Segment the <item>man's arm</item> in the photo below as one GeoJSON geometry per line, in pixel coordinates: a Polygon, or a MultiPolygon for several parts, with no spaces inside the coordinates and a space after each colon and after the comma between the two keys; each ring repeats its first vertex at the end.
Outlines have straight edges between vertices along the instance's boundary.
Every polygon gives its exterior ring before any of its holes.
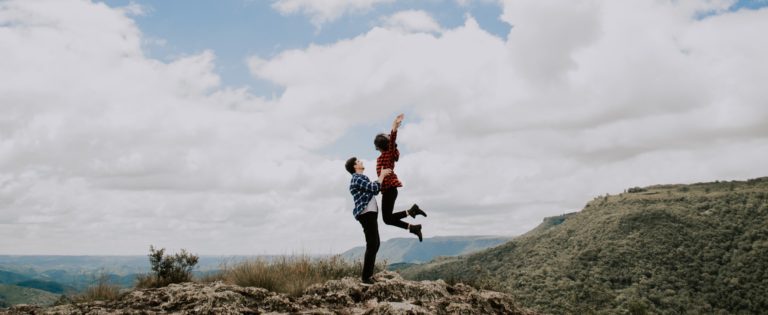
{"type": "Polygon", "coordinates": [[[353,186],[355,186],[359,189],[367,191],[375,194],[379,192],[381,188],[381,184],[384,178],[389,175],[393,171],[390,169],[385,169],[381,171],[381,173],[376,181],[371,181],[364,177],[359,177],[353,182],[353,186]]]}

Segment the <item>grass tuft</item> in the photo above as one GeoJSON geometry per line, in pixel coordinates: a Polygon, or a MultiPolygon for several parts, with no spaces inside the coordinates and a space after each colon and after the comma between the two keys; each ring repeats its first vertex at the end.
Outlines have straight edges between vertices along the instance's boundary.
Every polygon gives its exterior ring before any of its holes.
{"type": "Polygon", "coordinates": [[[97,301],[109,301],[118,299],[120,292],[120,287],[110,282],[108,275],[103,274],[98,277],[95,284],[89,287],[81,293],[72,297],[70,301],[78,303],[97,301]]]}
{"type": "MultiPolygon", "coordinates": [[[[271,260],[260,258],[244,261],[228,266],[223,266],[221,273],[214,275],[208,275],[200,281],[221,281],[242,286],[260,287],[275,292],[285,293],[294,296],[301,295],[304,290],[311,285],[345,277],[359,277],[362,272],[362,261],[350,262],[337,255],[326,258],[312,258],[306,255],[284,256],[271,260]]],[[[376,265],[376,271],[384,270],[387,262],[381,262],[376,265]]]]}

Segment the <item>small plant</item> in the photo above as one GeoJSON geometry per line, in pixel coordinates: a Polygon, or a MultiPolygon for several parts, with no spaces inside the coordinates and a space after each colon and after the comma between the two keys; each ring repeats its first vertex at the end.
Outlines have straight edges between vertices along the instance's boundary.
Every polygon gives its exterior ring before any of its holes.
{"type": "Polygon", "coordinates": [[[150,252],[149,257],[152,273],[148,275],[143,275],[138,277],[137,287],[143,288],[160,287],[166,286],[173,283],[179,283],[192,281],[192,271],[198,262],[199,257],[190,253],[183,249],[178,253],[174,255],[165,255],[165,248],[157,249],[150,245],[150,252]]]}
{"type": "Polygon", "coordinates": [[[644,315],[648,313],[648,306],[644,303],[642,301],[634,300],[628,303],[628,309],[630,314],[635,315],[644,315]]]}
{"type": "Polygon", "coordinates": [[[632,187],[627,190],[628,193],[638,193],[647,191],[647,189],[639,187],[632,187]]]}

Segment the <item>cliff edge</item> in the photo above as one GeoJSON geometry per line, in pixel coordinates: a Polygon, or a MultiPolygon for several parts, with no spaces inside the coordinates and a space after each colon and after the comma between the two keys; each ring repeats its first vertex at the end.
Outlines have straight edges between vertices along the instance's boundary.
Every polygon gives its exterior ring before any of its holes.
{"type": "Polygon", "coordinates": [[[27,305],[18,305],[6,310],[0,310],[0,314],[103,314],[107,313],[134,314],[257,314],[267,313],[274,314],[536,314],[532,311],[521,308],[510,295],[492,291],[478,290],[463,284],[450,285],[443,281],[406,281],[397,273],[386,271],[373,276],[377,283],[367,286],[362,284],[358,279],[350,278],[329,281],[311,286],[300,296],[294,297],[253,287],[243,287],[217,282],[205,284],[193,283],[172,284],[166,287],[154,289],[138,289],[123,294],[116,300],[69,304],[46,308],[27,305]]]}

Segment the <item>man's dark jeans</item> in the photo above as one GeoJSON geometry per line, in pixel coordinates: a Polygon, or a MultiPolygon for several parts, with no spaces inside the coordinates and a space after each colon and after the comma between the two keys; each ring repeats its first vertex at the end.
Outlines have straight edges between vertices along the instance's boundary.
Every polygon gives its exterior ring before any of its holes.
{"type": "Polygon", "coordinates": [[[357,216],[357,219],[360,223],[364,231],[366,242],[366,247],[362,275],[363,280],[369,279],[373,274],[376,256],[380,245],[380,241],[377,220],[378,212],[367,212],[357,216]]]}
{"type": "Polygon", "coordinates": [[[409,224],[401,220],[407,216],[406,211],[396,212],[398,213],[393,213],[395,202],[398,195],[398,191],[396,187],[394,188],[389,188],[381,191],[382,195],[382,213],[384,224],[396,226],[404,229],[408,229],[409,224]]]}

